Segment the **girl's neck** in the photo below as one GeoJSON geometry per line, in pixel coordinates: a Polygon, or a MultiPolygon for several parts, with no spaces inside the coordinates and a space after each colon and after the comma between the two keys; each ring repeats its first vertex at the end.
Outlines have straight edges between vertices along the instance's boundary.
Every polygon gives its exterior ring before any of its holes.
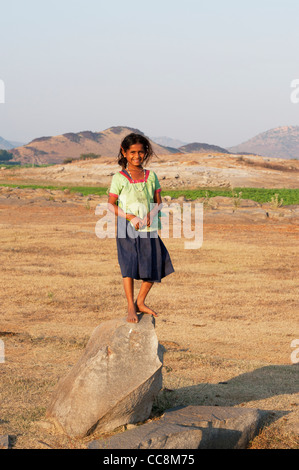
{"type": "Polygon", "coordinates": [[[135,166],[131,167],[129,164],[126,169],[127,169],[131,172],[143,172],[144,170],[144,169],[141,165],[137,167],[135,166]]]}

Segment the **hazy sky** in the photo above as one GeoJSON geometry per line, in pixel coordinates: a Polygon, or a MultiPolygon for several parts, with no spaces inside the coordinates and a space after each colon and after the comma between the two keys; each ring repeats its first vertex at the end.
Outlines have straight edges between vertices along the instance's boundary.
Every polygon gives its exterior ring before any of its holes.
{"type": "Polygon", "coordinates": [[[5,84],[5,103],[0,105],[0,136],[6,139],[28,142],[34,138],[84,130],[101,131],[111,126],[124,125],[141,129],[147,136],[167,136],[189,142],[203,142],[226,147],[240,143],[270,128],[286,125],[299,125],[299,104],[293,104],[290,99],[292,80],[299,78],[299,26],[299,0],[252,0],[247,2],[238,0],[149,0],[25,0],[0,1],[0,5],[0,78],[5,84]]]}

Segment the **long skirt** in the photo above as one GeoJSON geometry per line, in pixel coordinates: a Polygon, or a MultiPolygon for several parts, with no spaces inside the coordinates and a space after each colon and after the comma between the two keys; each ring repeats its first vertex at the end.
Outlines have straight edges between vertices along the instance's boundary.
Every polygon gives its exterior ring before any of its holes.
{"type": "Polygon", "coordinates": [[[117,243],[118,261],[120,266],[122,277],[129,277],[134,279],[160,283],[162,278],[174,272],[174,269],[168,251],[160,237],[157,231],[151,232],[138,232],[126,219],[118,218],[117,233],[117,243]]]}

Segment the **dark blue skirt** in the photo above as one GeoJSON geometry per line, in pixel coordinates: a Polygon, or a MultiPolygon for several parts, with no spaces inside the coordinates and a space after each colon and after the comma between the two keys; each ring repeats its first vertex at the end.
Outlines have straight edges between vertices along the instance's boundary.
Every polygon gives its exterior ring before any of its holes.
{"type": "Polygon", "coordinates": [[[151,232],[138,232],[126,219],[118,217],[117,232],[117,243],[118,261],[120,266],[122,277],[129,277],[134,279],[160,283],[162,278],[174,272],[174,269],[167,249],[159,236],[157,231],[151,232]]]}

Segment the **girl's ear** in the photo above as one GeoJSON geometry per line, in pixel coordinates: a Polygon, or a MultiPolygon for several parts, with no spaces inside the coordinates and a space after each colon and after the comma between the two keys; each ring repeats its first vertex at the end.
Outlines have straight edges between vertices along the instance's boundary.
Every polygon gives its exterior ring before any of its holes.
{"type": "Polygon", "coordinates": [[[124,158],[126,158],[124,149],[121,147],[121,151],[124,158]]]}

